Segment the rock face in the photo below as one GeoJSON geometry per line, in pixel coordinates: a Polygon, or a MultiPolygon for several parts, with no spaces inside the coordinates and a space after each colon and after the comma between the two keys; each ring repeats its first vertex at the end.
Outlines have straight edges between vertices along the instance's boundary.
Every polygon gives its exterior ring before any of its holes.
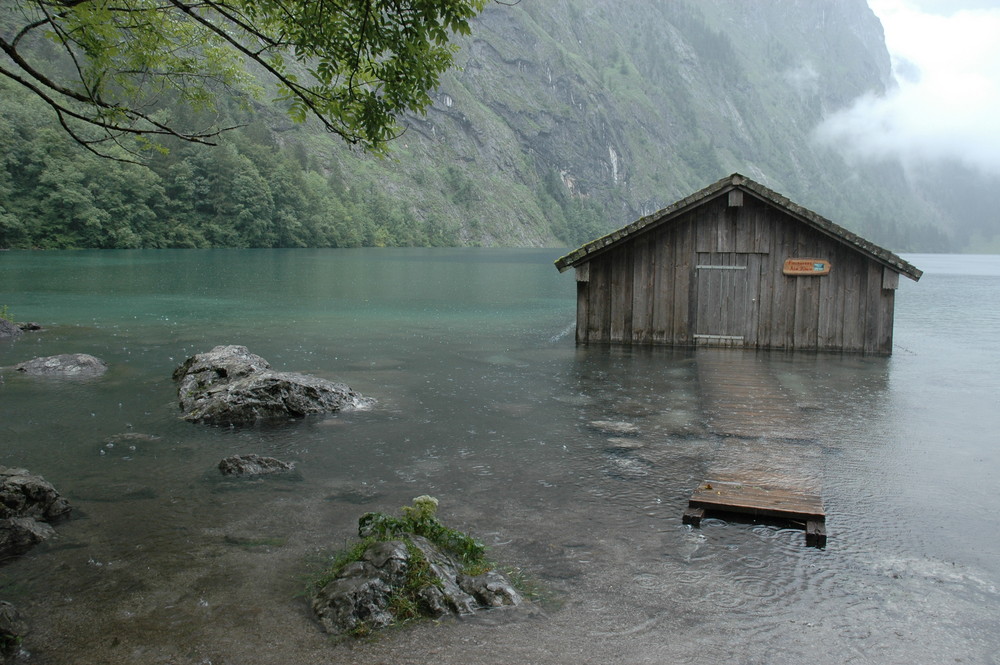
{"type": "Polygon", "coordinates": [[[420,613],[437,618],[447,614],[466,615],[481,609],[520,604],[522,598],[503,574],[493,571],[477,576],[462,575],[459,563],[420,535],[408,536],[409,543],[399,540],[377,542],[368,547],[360,559],[347,565],[335,578],[324,585],[313,597],[312,608],[324,630],[333,635],[348,634],[363,629],[375,629],[391,625],[396,619],[391,610],[394,601],[413,580],[415,570],[426,570],[424,580],[415,596],[420,613]]]}
{"type": "Polygon", "coordinates": [[[94,377],[102,375],[107,371],[108,367],[107,363],[100,359],[87,354],[61,354],[59,355],[37,358],[15,365],[13,369],[31,375],[73,377],[94,377]]]}
{"type": "Polygon", "coordinates": [[[24,469],[0,467],[0,559],[22,554],[55,532],[47,522],[52,522],[67,515],[71,510],[69,505],[48,482],[24,469]]]}
{"type": "Polygon", "coordinates": [[[248,351],[243,345],[216,346],[211,351],[193,356],[175,370],[173,377],[178,383],[178,394],[183,417],[188,421],[222,425],[245,425],[263,421],[275,421],[317,413],[326,413],[367,408],[373,404],[373,400],[365,398],[346,385],[298,373],[273,371],[265,359],[248,351]]]}
{"type": "Polygon", "coordinates": [[[22,554],[28,551],[36,545],[54,535],[54,529],[49,525],[31,518],[9,518],[0,520],[0,560],[22,554]]]}
{"type": "Polygon", "coordinates": [[[22,333],[20,326],[4,318],[0,318],[0,339],[17,337],[21,335],[22,333]]]}
{"type": "Polygon", "coordinates": [[[294,463],[287,463],[271,457],[265,457],[255,454],[247,455],[234,455],[221,460],[218,467],[222,475],[247,476],[264,475],[294,469],[294,463]]]}

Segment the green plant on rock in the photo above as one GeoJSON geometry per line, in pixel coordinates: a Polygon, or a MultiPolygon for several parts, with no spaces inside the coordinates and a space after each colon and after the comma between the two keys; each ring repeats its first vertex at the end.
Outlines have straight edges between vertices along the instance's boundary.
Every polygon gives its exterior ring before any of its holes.
{"type": "Polygon", "coordinates": [[[349,564],[360,560],[368,548],[375,542],[375,538],[365,538],[340,550],[330,557],[324,571],[309,584],[315,590],[321,589],[337,578],[344,568],[349,564]]]}
{"type": "Polygon", "coordinates": [[[367,513],[359,519],[359,536],[363,538],[373,537],[378,540],[405,539],[406,534],[419,535],[459,558],[465,566],[481,566],[486,562],[484,545],[467,534],[443,525],[436,517],[438,502],[436,498],[424,495],[413,499],[413,505],[402,508],[403,516],[399,518],[381,513],[367,513]]]}
{"type": "Polygon", "coordinates": [[[422,536],[438,547],[459,558],[463,566],[463,573],[473,576],[488,572],[496,566],[485,557],[486,550],[485,545],[467,534],[442,525],[436,516],[438,502],[436,498],[424,495],[414,499],[413,505],[402,508],[403,517],[396,517],[383,513],[365,513],[359,520],[359,540],[345,547],[330,558],[324,572],[309,585],[319,590],[337,577],[346,566],[361,559],[369,547],[378,542],[401,539],[406,545],[412,564],[407,586],[416,591],[430,583],[438,584],[429,574],[429,564],[421,551],[411,542],[410,535],[422,536]]]}
{"type": "Polygon", "coordinates": [[[5,632],[0,632],[0,662],[4,662],[4,656],[13,656],[20,650],[23,642],[23,636],[5,632]]]}
{"type": "Polygon", "coordinates": [[[333,634],[335,640],[368,638],[383,628],[400,627],[412,621],[493,606],[499,597],[502,604],[518,605],[523,598],[547,600],[542,588],[518,568],[501,567],[486,559],[486,546],[469,535],[442,525],[437,517],[438,499],[424,495],[414,499],[412,505],[403,507],[398,516],[381,513],[366,513],[359,520],[359,539],[330,559],[326,571],[312,583],[313,609],[325,629],[333,634]],[[502,582],[503,590],[493,585],[502,582]]]}
{"type": "Polygon", "coordinates": [[[441,580],[432,573],[431,565],[422,551],[407,539],[406,544],[409,560],[406,582],[400,591],[393,596],[390,602],[390,611],[397,621],[406,621],[418,618],[422,615],[420,593],[424,589],[430,586],[441,587],[441,580]]]}
{"type": "MultiPolygon", "coordinates": [[[[388,609],[397,623],[404,623],[429,614],[423,592],[429,587],[443,588],[443,582],[434,572],[432,563],[422,549],[413,540],[414,535],[422,537],[460,562],[464,574],[473,576],[482,574],[494,569],[494,564],[486,558],[484,545],[469,535],[442,525],[436,516],[438,500],[425,495],[416,498],[411,506],[402,507],[400,517],[379,513],[366,513],[359,520],[359,540],[344,549],[331,558],[325,571],[310,584],[317,591],[337,579],[347,566],[362,559],[371,546],[379,542],[400,541],[406,546],[408,562],[405,581],[389,598],[388,609]]],[[[349,632],[352,637],[359,638],[371,635],[372,626],[362,620],[349,632]]]]}
{"type": "Polygon", "coordinates": [[[2,305],[4,306],[0,306],[0,318],[8,321],[13,322],[13,317],[10,313],[9,309],[7,305],[2,305]]]}

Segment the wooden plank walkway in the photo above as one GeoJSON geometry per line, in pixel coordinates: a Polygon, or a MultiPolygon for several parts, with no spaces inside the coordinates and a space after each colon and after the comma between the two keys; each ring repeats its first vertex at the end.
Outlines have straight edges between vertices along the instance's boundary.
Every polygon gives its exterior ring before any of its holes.
{"type": "Polygon", "coordinates": [[[696,358],[700,393],[703,411],[709,431],[718,435],[754,438],[775,438],[805,440],[815,437],[802,426],[802,412],[782,388],[764,360],[755,353],[743,350],[699,349],[696,358]]]}
{"type": "Polygon", "coordinates": [[[822,547],[826,544],[825,513],[819,489],[821,451],[802,411],[782,388],[767,363],[767,358],[745,350],[699,349],[696,358],[702,411],[709,431],[723,438],[724,444],[708,470],[708,479],[693,491],[684,519],[684,523],[697,525],[706,513],[740,514],[757,518],[778,520],[806,527],[806,545],[822,547]]]}

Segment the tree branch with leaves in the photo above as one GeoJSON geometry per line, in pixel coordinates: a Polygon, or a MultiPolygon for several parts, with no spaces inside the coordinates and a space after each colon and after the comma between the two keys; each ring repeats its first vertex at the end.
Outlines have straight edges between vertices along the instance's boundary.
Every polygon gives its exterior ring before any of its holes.
{"type": "Polygon", "coordinates": [[[442,74],[452,65],[455,48],[449,41],[456,34],[469,34],[470,20],[485,8],[486,0],[0,0],[0,74],[31,91],[49,106],[65,131],[93,153],[129,160],[141,160],[142,152],[166,137],[211,144],[225,128],[212,123],[197,128],[178,126],[173,108],[181,104],[198,111],[213,111],[216,95],[225,88],[258,97],[269,87],[294,121],[316,118],[327,130],[367,150],[380,153],[402,131],[397,120],[401,112],[425,112],[442,74]]]}

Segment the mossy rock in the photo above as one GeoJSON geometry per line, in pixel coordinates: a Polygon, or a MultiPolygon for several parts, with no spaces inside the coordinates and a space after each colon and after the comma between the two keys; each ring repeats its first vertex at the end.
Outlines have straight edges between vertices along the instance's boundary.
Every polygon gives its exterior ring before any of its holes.
{"type": "Polygon", "coordinates": [[[331,634],[360,636],[390,625],[423,617],[436,618],[451,614],[464,615],[488,608],[519,605],[523,599],[506,575],[495,570],[485,557],[485,547],[470,536],[444,526],[436,518],[437,499],[425,496],[414,499],[414,505],[403,509],[404,516],[399,518],[379,513],[368,513],[359,520],[360,541],[335,561],[324,577],[315,584],[311,608],[325,631],[331,634]]]}

